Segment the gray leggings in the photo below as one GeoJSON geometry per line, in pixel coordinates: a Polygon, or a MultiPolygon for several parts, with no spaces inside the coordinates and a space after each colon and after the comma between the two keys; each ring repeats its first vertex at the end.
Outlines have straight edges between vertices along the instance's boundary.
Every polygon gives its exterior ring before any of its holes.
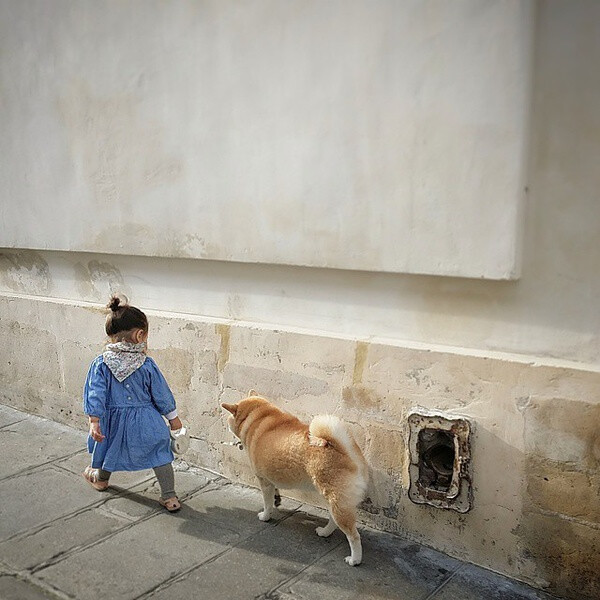
{"type": "MultiPolygon", "coordinates": [[[[168,463],[154,468],[153,470],[158,480],[161,491],[161,498],[164,500],[175,496],[175,489],[174,472],[172,463],[168,463]]],[[[103,481],[108,481],[111,475],[110,471],[99,469],[98,472],[98,480],[103,481]]]]}

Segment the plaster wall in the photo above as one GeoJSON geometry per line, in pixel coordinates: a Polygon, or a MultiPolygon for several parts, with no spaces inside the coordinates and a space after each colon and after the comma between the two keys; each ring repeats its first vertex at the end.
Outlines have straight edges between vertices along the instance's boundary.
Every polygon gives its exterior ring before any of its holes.
{"type": "MultiPolygon", "coordinates": [[[[90,238],[88,245],[97,253],[51,252],[28,254],[22,249],[36,247],[38,231],[52,230],[56,223],[76,215],[82,218],[78,233],[90,231],[86,221],[102,217],[81,199],[71,199],[73,209],[66,206],[67,199],[52,189],[34,191],[11,180],[7,159],[1,162],[7,181],[0,199],[0,226],[9,234],[30,235],[21,248],[6,250],[1,261],[0,289],[67,299],[103,302],[111,290],[124,288],[134,302],[149,308],[313,330],[359,338],[374,336],[414,343],[450,345],[469,349],[514,352],[600,365],[600,313],[595,309],[600,292],[600,244],[598,240],[600,172],[595,164],[600,138],[600,119],[596,100],[600,95],[600,83],[595,65],[600,61],[600,4],[582,0],[575,3],[541,2],[535,8],[532,90],[526,180],[528,190],[524,204],[522,272],[518,281],[496,281],[229,262],[120,255],[136,227],[123,232],[116,227],[108,254],[90,238]]],[[[40,169],[36,157],[24,158],[18,169],[40,169]]],[[[259,246],[262,241],[251,228],[243,236],[259,246]]],[[[156,234],[153,243],[166,243],[168,236],[156,234]]],[[[188,216],[184,210],[179,215],[184,222],[188,216]]]]}
{"type": "Polygon", "coordinates": [[[376,0],[223,2],[219,0],[46,2],[10,0],[0,5],[0,85],[3,97],[0,182],[8,197],[0,227],[0,246],[197,258],[396,272],[428,273],[504,279],[518,276],[519,230],[529,104],[532,27],[531,3],[496,0],[403,2],[376,0]]]}

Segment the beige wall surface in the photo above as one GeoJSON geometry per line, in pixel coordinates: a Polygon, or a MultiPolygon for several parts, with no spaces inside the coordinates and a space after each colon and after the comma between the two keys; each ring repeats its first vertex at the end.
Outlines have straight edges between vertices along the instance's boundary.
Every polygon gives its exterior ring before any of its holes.
{"type": "MultiPolygon", "coordinates": [[[[596,64],[600,62],[599,3],[580,1],[576,3],[543,2],[536,5],[533,82],[526,197],[523,222],[522,275],[518,281],[489,281],[311,268],[205,260],[155,259],[122,255],[121,245],[136,237],[135,228],[123,232],[116,226],[101,254],[43,252],[33,255],[17,249],[6,253],[0,261],[0,287],[6,290],[103,303],[110,290],[124,287],[134,302],[149,308],[303,328],[363,338],[375,336],[417,343],[450,345],[471,349],[513,352],[600,364],[600,312],[595,308],[600,294],[599,193],[600,170],[595,167],[600,127],[596,100],[600,95],[596,64]]],[[[26,185],[16,186],[5,184],[0,200],[0,229],[13,236],[22,222],[22,235],[32,237],[25,247],[35,246],[36,232],[53,230],[45,225],[70,219],[75,215],[92,222],[99,211],[88,211],[83,198],[72,199],[72,209],[64,209],[65,197],[51,187],[33,192],[26,185]],[[8,219],[16,212],[19,220],[8,219]]],[[[40,161],[27,158],[17,170],[39,171],[40,161]]],[[[88,238],[94,247],[92,226],[83,224],[77,234],[88,238]]],[[[167,237],[149,235],[151,243],[164,243],[167,237]]],[[[0,140],[6,144],[19,134],[15,131],[0,140]]],[[[58,169],[43,180],[47,183],[62,172],[58,169]]],[[[92,158],[114,158],[108,150],[92,158]]],[[[11,163],[0,160],[0,171],[11,163]]],[[[130,204],[119,204],[126,213],[130,204]]],[[[249,232],[252,243],[259,239],[249,232]]]]}
{"type": "Polygon", "coordinates": [[[530,3],[494,0],[404,2],[359,0],[268,2],[177,1],[113,1],[53,2],[12,0],[0,6],[0,80],[4,118],[0,149],[0,182],[7,195],[0,230],[0,246],[305,265],[322,267],[510,279],[518,275],[519,219],[523,189],[529,103],[532,25],[530,3]]]}
{"type": "MultiPolygon", "coordinates": [[[[221,443],[233,441],[219,402],[237,402],[251,387],[307,421],[315,414],[327,412],[341,416],[350,426],[370,465],[370,483],[360,520],[378,528],[402,534],[456,556],[578,600],[597,600],[600,594],[600,370],[533,363],[515,355],[471,356],[452,349],[418,349],[378,342],[365,342],[245,325],[238,322],[150,311],[150,353],[163,371],[177,399],[178,411],[195,435],[186,461],[208,467],[234,479],[256,485],[246,454],[221,443]],[[473,509],[465,514],[412,503],[408,497],[407,414],[422,408],[467,418],[472,422],[473,509]]],[[[0,402],[84,428],[80,392],[89,363],[103,348],[99,339],[105,315],[99,306],[7,294],[0,297],[0,402]]],[[[302,497],[320,505],[317,494],[302,497]]]]}

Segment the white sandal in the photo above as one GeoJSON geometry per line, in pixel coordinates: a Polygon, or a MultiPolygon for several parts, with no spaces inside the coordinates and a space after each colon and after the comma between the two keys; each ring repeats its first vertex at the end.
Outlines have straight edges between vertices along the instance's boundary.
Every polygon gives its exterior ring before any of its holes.
{"type": "Polygon", "coordinates": [[[98,491],[105,491],[109,485],[109,481],[103,481],[98,479],[98,469],[94,469],[90,466],[87,466],[82,475],[84,478],[92,487],[98,491]]]}

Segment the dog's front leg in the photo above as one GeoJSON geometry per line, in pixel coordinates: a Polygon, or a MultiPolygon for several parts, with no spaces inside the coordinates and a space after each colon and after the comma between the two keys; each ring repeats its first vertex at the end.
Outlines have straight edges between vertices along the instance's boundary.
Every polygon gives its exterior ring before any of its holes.
{"type": "Polygon", "coordinates": [[[272,515],[275,497],[275,486],[265,478],[258,477],[263,496],[264,510],[258,513],[258,518],[262,521],[267,521],[271,519],[272,515]]]}

